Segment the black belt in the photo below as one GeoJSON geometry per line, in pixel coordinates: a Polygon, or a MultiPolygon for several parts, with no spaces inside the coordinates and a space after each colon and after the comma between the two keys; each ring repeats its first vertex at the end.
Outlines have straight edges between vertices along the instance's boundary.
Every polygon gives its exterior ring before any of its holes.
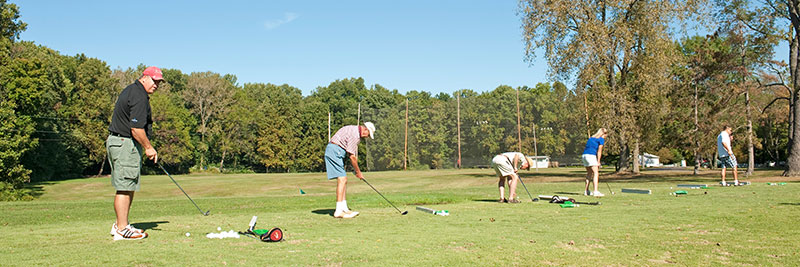
{"type": "Polygon", "coordinates": [[[114,132],[110,132],[110,135],[120,137],[132,138],[129,136],[125,136],[114,132]]]}

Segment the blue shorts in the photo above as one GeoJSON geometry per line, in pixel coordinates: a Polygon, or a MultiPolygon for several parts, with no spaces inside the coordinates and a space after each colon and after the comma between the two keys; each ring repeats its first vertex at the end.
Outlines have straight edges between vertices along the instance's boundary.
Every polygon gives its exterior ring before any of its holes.
{"type": "Polygon", "coordinates": [[[344,165],[344,160],[346,153],[344,149],[337,145],[329,143],[326,148],[325,155],[325,160],[327,175],[328,179],[335,179],[339,177],[345,177],[346,173],[344,165]]]}

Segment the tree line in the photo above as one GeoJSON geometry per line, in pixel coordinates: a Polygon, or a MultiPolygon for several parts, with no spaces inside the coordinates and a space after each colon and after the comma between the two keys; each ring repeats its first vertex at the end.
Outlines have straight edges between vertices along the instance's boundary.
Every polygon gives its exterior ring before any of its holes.
{"type": "MultiPolygon", "coordinates": [[[[341,126],[372,120],[377,125],[376,139],[363,141],[359,148],[360,165],[369,170],[428,169],[457,168],[461,141],[461,167],[484,165],[497,153],[519,150],[566,161],[579,157],[588,134],[603,126],[611,130],[604,159],[622,172],[640,170],[635,157],[644,152],[658,155],[667,163],[686,160],[698,167],[715,159],[717,136],[723,123],[734,126],[733,147],[742,162],[747,159],[749,170],[757,163],[790,161],[795,124],[796,67],[773,61],[772,49],[786,33],[794,43],[797,35],[775,26],[780,17],[766,8],[749,12],[748,5],[717,3],[721,25],[712,35],[677,38],[670,29],[671,19],[697,13],[697,1],[584,1],[520,1],[520,10],[530,60],[536,47],[544,47],[554,80],[576,80],[574,90],[559,81],[514,88],[503,84],[486,93],[468,89],[436,94],[414,90],[403,93],[376,84],[367,86],[362,78],[343,78],[318,87],[306,96],[289,84],[239,83],[235,75],[206,72],[185,73],[178,69],[162,68],[165,81],[151,97],[154,136],[150,137],[162,160],[175,174],[193,171],[262,172],[324,171],[323,154],[327,139],[341,126]],[[517,98],[521,120],[517,125],[517,98]],[[772,13],[773,21],[762,19],[772,13]]],[[[31,199],[26,184],[108,173],[104,143],[117,94],[140,75],[146,65],[112,70],[104,61],[81,54],[69,56],[32,42],[17,40],[26,27],[15,5],[0,0],[0,128],[0,199],[31,199]]],[[[143,171],[158,172],[150,164],[143,171]]]]}

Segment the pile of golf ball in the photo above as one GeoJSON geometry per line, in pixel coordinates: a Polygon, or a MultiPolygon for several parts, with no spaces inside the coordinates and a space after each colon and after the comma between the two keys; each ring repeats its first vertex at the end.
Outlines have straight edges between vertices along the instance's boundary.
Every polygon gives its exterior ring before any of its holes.
{"type": "Polygon", "coordinates": [[[226,238],[240,238],[240,235],[236,232],[232,230],[226,232],[224,231],[217,233],[209,233],[205,236],[208,238],[217,238],[221,239],[226,238]]]}

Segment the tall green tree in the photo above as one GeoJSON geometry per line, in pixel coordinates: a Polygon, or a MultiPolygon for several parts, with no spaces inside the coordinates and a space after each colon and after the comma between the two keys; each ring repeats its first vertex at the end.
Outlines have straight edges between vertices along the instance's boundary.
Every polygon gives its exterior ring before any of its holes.
{"type": "Polygon", "coordinates": [[[327,118],[329,110],[329,106],[316,97],[308,96],[302,101],[299,108],[300,112],[297,118],[300,122],[299,128],[295,129],[299,134],[299,141],[296,149],[297,157],[295,161],[298,170],[303,171],[325,171],[323,159],[325,148],[328,142],[327,129],[327,118]]]}
{"type": "MultiPolygon", "coordinates": [[[[607,127],[612,129],[610,148],[617,147],[619,154],[618,171],[627,171],[629,147],[638,145],[642,130],[637,120],[637,113],[651,101],[639,102],[643,96],[654,95],[650,92],[658,89],[646,84],[645,79],[635,79],[647,73],[643,68],[647,64],[659,66],[669,66],[670,58],[661,54],[663,48],[669,39],[669,25],[676,20],[681,20],[693,12],[701,1],[646,1],[626,0],[604,1],[561,1],[521,0],[520,4],[527,59],[533,60],[537,48],[543,47],[552,73],[559,78],[566,78],[577,72],[577,88],[590,88],[591,97],[592,117],[598,120],[594,125],[607,127]]],[[[663,76],[665,71],[661,70],[653,75],[663,76]]]]}
{"type": "Polygon", "coordinates": [[[204,167],[206,163],[205,161],[209,148],[209,140],[213,140],[220,129],[214,125],[218,125],[213,122],[232,105],[235,86],[229,76],[224,77],[217,73],[210,72],[193,72],[188,76],[186,89],[182,91],[183,96],[189,107],[198,117],[198,131],[202,137],[197,147],[200,151],[200,159],[199,166],[204,167]]]}
{"type": "Polygon", "coordinates": [[[117,90],[109,68],[105,62],[80,54],[71,59],[74,61],[74,69],[68,73],[68,77],[73,83],[73,91],[68,95],[63,113],[65,118],[71,122],[71,127],[70,135],[84,148],[89,165],[100,165],[97,175],[101,174],[106,162],[106,155],[105,140],[108,133],[108,127],[117,95],[117,90]]]}
{"type": "Polygon", "coordinates": [[[162,83],[157,92],[151,95],[151,103],[153,119],[153,134],[151,141],[159,154],[159,161],[168,166],[177,173],[187,173],[192,166],[196,164],[194,156],[195,146],[191,136],[192,130],[196,128],[197,121],[189,109],[185,107],[181,94],[173,92],[173,87],[169,80],[165,77],[166,82],[162,83]]]}
{"type": "Polygon", "coordinates": [[[20,33],[26,30],[27,24],[20,20],[19,21],[20,16],[19,9],[17,5],[12,3],[11,4],[7,3],[7,0],[0,0],[0,37],[8,40],[13,42],[14,40],[18,39],[20,33]]]}
{"type": "Polygon", "coordinates": [[[36,146],[38,142],[37,138],[32,138],[31,135],[35,130],[34,125],[30,118],[23,116],[19,116],[15,113],[13,102],[0,99],[0,201],[19,199],[25,195],[20,191],[25,183],[29,182],[31,170],[25,168],[22,162],[22,156],[30,149],[36,146]]]}
{"type": "Polygon", "coordinates": [[[368,171],[394,169],[403,169],[404,165],[405,125],[406,96],[401,94],[396,90],[390,90],[378,84],[376,84],[366,92],[362,102],[362,121],[372,121],[377,127],[375,139],[364,139],[359,147],[360,153],[364,157],[359,157],[360,162],[363,158],[364,164],[364,169],[368,171]]]}
{"type": "Polygon", "coordinates": [[[789,157],[787,169],[784,175],[791,176],[800,176],[800,130],[800,121],[796,119],[800,114],[800,90],[800,73],[797,68],[800,61],[800,19],[800,0],[762,0],[758,2],[745,0],[736,1],[717,1],[721,9],[721,16],[729,21],[737,21],[743,23],[749,30],[751,34],[772,42],[766,42],[774,45],[777,40],[787,41],[789,45],[789,78],[783,85],[789,88],[791,92],[789,115],[790,126],[789,133],[788,151],[789,157]]]}
{"type": "Polygon", "coordinates": [[[332,135],[343,126],[356,124],[358,119],[358,105],[362,100],[367,88],[364,83],[364,79],[359,77],[339,80],[332,82],[327,86],[317,88],[312,92],[311,96],[328,105],[332,118],[331,127],[332,125],[332,135]]]}
{"type": "Polygon", "coordinates": [[[280,86],[269,84],[251,84],[256,92],[257,98],[261,101],[259,111],[262,119],[256,140],[260,161],[268,169],[289,172],[296,167],[295,159],[306,156],[295,153],[299,144],[301,123],[298,119],[300,104],[302,100],[302,95],[299,89],[285,84],[280,86]]]}

